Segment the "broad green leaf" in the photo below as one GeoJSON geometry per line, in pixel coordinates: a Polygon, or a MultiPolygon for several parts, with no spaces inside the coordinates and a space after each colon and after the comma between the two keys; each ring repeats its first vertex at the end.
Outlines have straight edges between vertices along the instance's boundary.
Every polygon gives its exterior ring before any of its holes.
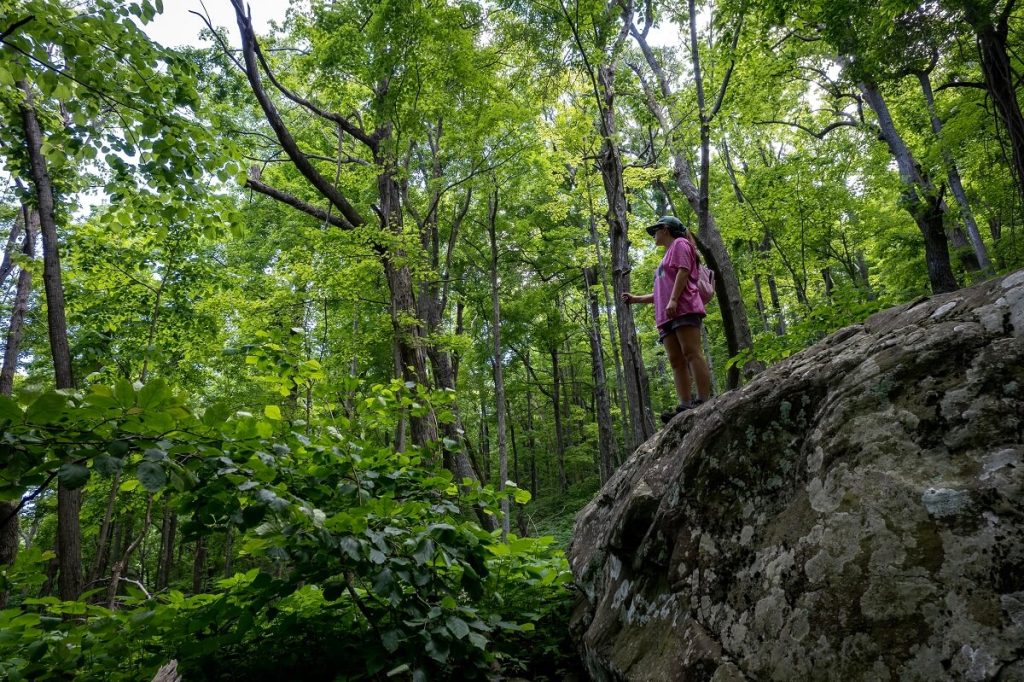
{"type": "Polygon", "coordinates": [[[136,406],[136,394],[135,389],[132,383],[126,379],[120,379],[115,385],[113,391],[114,397],[123,408],[129,408],[136,406]]]}
{"type": "Polygon", "coordinates": [[[31,404],[26,411],[25,418],[29,423],[42,425],[54,423],[62,417],[67,403],[67,397],[61,394],[54,392],[47,392],[42,395],[31,404]]]}
{"type": "Polygon", "coordinates": [[[58,480],[61,486],[68,489],[75,489],[80,488],[85,485],[89,478],[90,472],[86,466],[76,463],[65,463],[60,468],[58,472],[58,480]]]}
{"type": "Polygon", "coordinates": [[[143,461],[138,464],[136,472],[136,476],[138,480],[147,491],[156,493],[166,485],[167,480],[165,472],[163,468],[160,464],[149,461],[143,461]]]}
{"type": "Polygon", "coordinates": [[[264,409],[264,413],[266,417],[272,420],[279,421],[283,419],[281,411],[278,405],[266,405],[264,409]]]}
{"type": "Polygon", "coordinates": [[[19,422],[24,418],[24,413],[16,401],[7,396],[0,396],[0,421],[4,420],[14,422],[19,422]]]}
{"type": "Polygon", "coordinates": [[[161,378],[156,378],[145,384],[138,392],[138,407],[145,409],[151,409],[157,406],[163,402],[171,395],[165,380],[161,378]]]}

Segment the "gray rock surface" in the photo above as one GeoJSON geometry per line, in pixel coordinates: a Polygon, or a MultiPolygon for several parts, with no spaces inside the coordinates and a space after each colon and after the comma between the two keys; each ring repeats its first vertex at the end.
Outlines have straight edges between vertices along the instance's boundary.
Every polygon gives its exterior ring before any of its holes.
{"type": "Polygon", "coordinates": [[[573,620],[573,634],[594,680],[1024,680],[1024,271],[973,288],[918,301],[877,314],[770,368],[748,385],[676,418],[629,459],[577,518],[569,559],[581,594],[573,620]]]}

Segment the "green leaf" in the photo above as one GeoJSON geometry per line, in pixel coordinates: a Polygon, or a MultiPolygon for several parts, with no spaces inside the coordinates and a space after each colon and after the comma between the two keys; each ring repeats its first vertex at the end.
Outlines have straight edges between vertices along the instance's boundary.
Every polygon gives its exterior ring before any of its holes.
{"type": "Polygon", "coordinates": [[[134,407],[136,403],[136,395],[134,387],[132,383],[126,379],[120,379],[115,385],[113,389],[113,395],[120,405],[124,408],[134,407]]]}
{"type": "Polygon", "coordinates": [[[165,380],[161,378],[158,378],[150,381],[141,388],[138,394],[138,406],[144,409],[150,409],[158,406],[170,396],[170,392],[165,380]]]}
{"type": "Polygon", "coordinates": [[[67,404],[67,399],[64,395],[54,392],[47,392],[42,395],[33,402],[28,408],[25,414],[26,420],[31,424],[50,424],[59,420],[63,415],[64,409],[67,404]]]}
{"type": "Polygon", "coordinates": [[[449,616],[446,620],[446,624],[450,632],[458,639],[463,639],[470,633],[470,629],[467,623],[463,620],[455,616],[449,616]]]}
{"type": "Polygon", "coordinates": [[[60,468],[58,472],[58,480],[61,487],[72,490],[80,488],[85,485],[89,478],[90,472],[88,468],[83,465],[75,463],[65,463],[60,468]]]}
{"type": "Polygon", "coordinates": [[[272,420],[276,421],[280,421],[283,419],[281,411],[278,405],[266,405],[264,409],[264,413],[266,417],[272,420]]]}
{"type": "Polygon", "coordinates": [[[416,561],[418,565],[423,565],[432,559],[435,547],[433,541],[428,538],[421,540],[413,554],[413,557],[416,561]]]}
{"type": "Polygon", "coordinates": [[[123,464],[122,460],[106,455],[100,455],[93,460],[93,469],[102,475],[109,477],[114,475],[121,470],[123,464]]]}
{"type": "Polygon", "coordinates": [[[154,462],[148,461],[139,462],[136,472],[136,476],[138,480],[147,491],[156,493],[165,486],[167,481],[165,472],[162,466],[154,462]]]}
{"type": "Polygon", "coordinates": [[[469,641],[475,646],[482,650],[486,648],[487,643],[487,639],[483,636],[478,633],[472,632],[468,636],[469,641]]]}
{"type": "Polygon", "coordinates": [[[231,409],[224,403],[218,402],[206,408],[202,420],[204,424],[211,427],[220,425],[226,421],[231,413],[231,409]]]}
{"type": "Polygon", "coordinates": [[[19,422],[23,419],[24,413],[16,401],[9,397],[5,396],[0,396],[0,420],[19,422]]]}
{"type": "Polygon", "coordinates": [[[524,489],[516,488],[513,493],[513,498],[517,504],[526,504],[530,501],[532,496],[529,491],[524,489]]]}

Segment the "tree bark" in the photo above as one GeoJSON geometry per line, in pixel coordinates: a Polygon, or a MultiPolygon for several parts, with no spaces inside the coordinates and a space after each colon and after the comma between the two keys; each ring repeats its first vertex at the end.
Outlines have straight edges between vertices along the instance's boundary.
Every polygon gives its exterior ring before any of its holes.
{"type": "Polygon", "coordinates": [[[119,489],[121,473],[117,472],[113,477],[101,526],[93,562],[87,575],[87,584],[91,585],[98,580],[100,576],[105,570],[108,560],[108,552],[110,544],[110,533],[116,500],[119,489]]]}
{"type": "Polygon", "coordinates": [[[206,538],[201,536],[196,542],[193,564],[192,589],[193,594],[200,594],[204,589],[206,574],[206,559],[207,555],[206,538]]]}
{"type": "Polygon", "coordinates": [[[591,352],[592,375],[597,414],[600,476],[603,483],[611,477],[614,470],[615,454],[615,438],[612,428],[612,421],[608,396],[600,329],[600,314],[597,296],[593,289],[596,284],[597,274],[593,268],[585,268],[583,272],[587,296],[590,308],[590,322],[588,329],[591,352]]]}
{"type": "MultiPolygon", "coordinates": [[[[0,370],[0,395],[11,396],[13,389],[13,382],[18,360],[32,282],[32,275],[29,269],[22,268],[19,273],[15,298],[11,313],[2,366],[0,370]]],[[[38,232],[38,214],[24,206],[21,213],[28,216],[21,221],[27,225],[22,244],[22,252],[29,258],[34,257],[36,236],[38,232]]],[[[4,514],[0,512],[0,518],[4,518],[4,514]]]]}
{"type": "Polygon", "coordinates": [[[166,589],[170,581],[173,566],[174,548],[176,534],[177,516],[169,503],[165,503],[161,527],[161,538],[155,590],[160,591],[166,589]]]}
{"type": "Polygon", "coordinates": [[[865,80],[857,84],[864,98],[876,115],[880,132],[896,162],[904,189],[902,204],[914,219],[924,238],[926,264],[932,292],[936,294],[956,290],[958,286],[950,264],[948,244],[944,226],[944,204],[939,193],[921,172],[909,149],[896,129],[882,94],[876,85],[865,80]]]}
{"type": "Polygon", "coordinates": [[[950,188],[959,206],[960,214],[966,228],[967,233],[978,262],[978,267],[986,272],[991,271],[992,267],[988,254],[962,184],[958,168],[952,155],[943,138],[942,123],[937,114],[930,79],[929,72],[918,72],[917,76],[925,98],[931,121],[932,128],[939,142],[950,188]]]}
{"type": "Polygon", "coordinates": [[[107,608],[114,610],[116,605],[116,598],[121,578],[134,552],[145,537],[148,531],[152,513],[153,495],[149,494],[146,511],[143,523],[137,536],[127,547],[122,555],[114,562],[107,594],[107,608]]]}
{"type": "MultiPolygon", "coordinates": [[[[45,157],[42,152],[43,132],[34,108],[31,88],[27,82],[21,80],[18,84],[26,97],[19,107],[26,138],[29,163],[36,199],[42,237],[44,266],[43,280],[47,304],[48,326],[51,353],[55,375],[55,384],[58,389],[74,388],[70,350],[68,341],[53,188],[45,157]]],[[[61,598],[70,601],[77,599],[82,587],[80,513],[82,495],[81,489],[72,490],[58,486],[58,557],[60,562],[59,589],[61,598]]]]}
{"type": "Polygon", "coordinates": [[[627,203],[622,179],[623,169],[621,154],[616,141],[617,135],[615,111],[614,66],[602,65],[597,72],[601,91],[600,111],[602,142],[598,158],[608,206],[606,217],[610,232],[612,279],[617,322],[621,345],[627,403],[632,427],[632,444],[636,446],[646,441],[656,431],[651,410],[647,373],[638,341],[631,307],[622,300],[622,295],[630,291],[630,275],[627,203]]]}
{"type": "Polygon", "coordinates": [[[557,472],[560,492],[564,494],[568,487],[564,458],[565,454],[565,442],[560,400],[561,382],[559,363],[559,353],[557,347],[552,346],[550,350],[552,369],[552,380],[553,384],[552,397],[552,407],[554,414],[556,442],[557,472]]]}
{"type": "MultiPolygon", "coordinates": [[[[622,420],[623,442],[627,451],[632,452],[639,444],[632,441],[632,431],[624,420],[629,411],[626,401],[626,391],[622,369],[620,353],[620,345],[615,322],[609,314],[606,318],[612,354],[612,360],[615,374],[616,398],[622,420]]],[[[597,259],[597,271],[599,273],[604,299],[605,310],[612,310],[614,306],[609,290],[603,253],[598,235],[596,216],[590,183],[589,164],[585,177],[588,201],[589,217],[588,224],[597,259]]],[[[619,449],[617,445],[614,447],[616,462],[620,459],[619,449]]]]}
{"type": "Polygon", "coordinates": [[[510,510],[509,499],[505,493],[508,476],[508,454],[506,428],[506,404],[500,328],[501,324],[501,311],[499,294],[497,233],[498,190],[496,189],[489,195],[488,206],[488,228],[490,244],[490,277],[492,308],[493,376],[494,375],[499,465],[499,492],[501,496],[500,502],[502,517],[502,540],[505,541],[510,531],[510,510]]]}
{"type": "Polygon", "coordinates": [[[1020,201],[1024,204],[1024,119],[1017,96],[1016,78],[1006,46],[1009,34],[1008,23],[1015,0],[1009,0],[1001,16],[995,22],[990,15],[990,4],[970,1],[966,3],[967,12],[966,17],[976,32],[982,71],[988,91],[1007,133],[1011,154],[1010,160],[1020,201]]]}

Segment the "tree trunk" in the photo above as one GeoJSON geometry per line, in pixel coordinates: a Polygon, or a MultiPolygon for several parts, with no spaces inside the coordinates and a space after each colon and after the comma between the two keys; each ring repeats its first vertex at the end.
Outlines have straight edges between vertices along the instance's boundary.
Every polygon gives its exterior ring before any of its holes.
{"type": "Polygon", "coordinates": [[[233,576],[233,556],[234,534],[234,530],[233,526],[228,526],[226,533],[224,553],[225,559],[223,575],[227,578],[233,576]]]}
{"type": "Polygon", "coordinates": [[[193,594],[199,594],[203,592],[205,583],[206,571],[206,559],[207,553],[206,542],[206,538],[201,536],[196,542],[193,564],[192,589],[193,594]]]}
{"type": "Polygon", "coordinates": [[[175,536],[176,536],[177,516],[169,503],[165,503],[161,527],[161,538],[156,581],[156,590],[160,591],[166,589],[170,581],[173,564],[175,536]]]}
{"type": "Polygon", "coordinates": [[[600,475],[602,482],[606,482],[611,476],[614,470],[615,453],[615,438],[612,428],[612,422],[608,397],[600,330],[600,314],[597,296],[593,289],[596,284],[597,274],[593,268],[585,268],[583,272],[587,296],[590,307],[590,324],[588,330],[591,350],[592,374],[597,413],[600,475]]]}
{"type": "MultiPolygon", "coordinates": [[[[18,360],[23,333],[25,316],[27,312],[29,295],[32,283],[32,275],[29,269],[20,269],[14,303],[11,312],[8,332],[5,346],[2,369],[0,369],[0,395],[11,396],[13,389],[13,382],[18,360]]],[[[25,236],[22,242],[22,251],[29,258],[33,257],[35,249],[35,238],[38,233],[38,214],[23,207],[22,215],[27,214],[27,219],[22,219],[26,226],[25,236]]]]}
{"type": "Polygon", "coordinates": [[[926,263],[932,292],[936,294],[956,290],[958,286],[950,264],[948,243],[944,227],[944,204],[939,194],[920,170],[909,149],[896,129],[881,92],[876,85],[865,81],[858,84],[864,99],[875,113],[878,120],[880,132],[897,164],[904,189],[902,204],[914,219],[924,238],[926,263]]]}
{"type": "MultiPolygon", "coordinates": [[[[1009,10],[1004,12],[1002,17],[995,23],[989,14],[989,3],[967,2],[967,19],[976,32],[982,71],[988,91],[1007,133],[1011,154],[1010,160],[1020,201],[1024,204],[1024,118],[1017,97],[1016,77],[1007,49],[1009,10]]],[[[1013,0],[1009,0],[1008,10],[1013,7],[1013,0]]]]}
{"type": "Polygon", "coordinates": [[[493,371],[495,390],[495,398],[497,415],[499,470],[499,489],[502,518],[502,540],[505,541],[510,531],[510,514],[509,499],[505,493],[508,476],[508,457],[506,437],[506,401],[502,360],[502,351],[500,330],[501,322],[501,314],[498,279],[498,255],[496,231],[498,204],[498,192],[496,188],[489,197],[488,206],[488,227],[490,243],[490,276],[492,307],[493,371]]]}
{"type": "MultiPolygon", "coordinates": [[[[627,452],[632,452],[640,444],[632,442],[632,433],[626,421],[626,415],[630,414],[626,400],[626,393],[621,362],[619,340],[615,322],[610,315],[606,315],[606,321],[612,353],[612,358],[615,375],[615,399],[618,405],[622,421],[621,425],[624,445],[627,452]]],[[[600,278],[603,293],[605,309],[611,311],[614,307],[609,288],[603,254],[597,230],[597,223],[590,183],[589,163],[587,164],[585,178],[587,192],[589,213],[589,228],[597,260],[597,268],[600,278]]],[[[620,460],[619,448],[615,445],[616,463],[620,460]]]]}
{"type": "Polygon", "coordinates": [[[622,300],[622,295],[630,290],[630,274],[627,205],[622,179],[623,169],[621,155],[616,142],[617,132],[614,105],[614,68],[608,64],[599,69],[598,78],[602,91],[602,100],[600,109],[602,142],[598,158],[608,206],[606,218],[609,226],[612,262],[612,279],[617,320],[622,352],[627,403],[632,427],[632,444],[636,446],[646,441],[656,431],[651,410],[647,375],[638,341],[631,307],[622,300]]]}
{"type": "Polygon", "coordinates": [[[917,74],[927,105],[933,130],[939,142],[941,149],[950,189],[958,203],[960,214],[965,226],[978,263],[978,267],[987,272],[991,271],[992,267],[988,254],[962,184],[958,168],[948,147],[943,140],[942,123],[937,114],[929,74],[924,71],[917,74]]]}
{"type": "MultiPolygon", "coordinates": [[[[27,82],[20,81],[18,85],[26,95],[20,108],[26,139],[29,162],[36,198],[42,237],[44,265],[43,277],[47,304],[48,326],[51,354],[54,367],[56,388],[61,389],[74,387],[71,358],[68,340],[53,190],[52,183],[42,151],[43,133],[34,108],[31,88],[27,82]]],[[[58,555],[60,563],[59,587],[61,599],[76,600],[82,588],[80,513],[82,494],[81,489],[73,490],[58,486],[58,555]]]]}
{"type": "Polygon", "coordinates": [[[561,382],[558,349],[552,345],[550,350],[552,369],[553,390],[552,395],[552,407],[554,412],[558,479],[560,492],[564,494],[568,487],[564,458],[565,454],[565,446],[563,424],[560,399],[560,386],[561,382]]]}
{"type": "Polygon", "coordinates": [[[138,535],[125,550],[122,556],[115,560],[111,573],[111,577],[107,594],[107,608],[113,610],[116,604],[116,598],[121,578],[133,553],[146,536],[151,519],[153,500],[153,495],[149,494],[144,520],[138,535]]]}
{"type": "Polygon", "coordinates": [[[92,565],[87,575],[87,584],[91,585],[98,580],[105,571],[108,560],[108,553],[110,542],[110,533],[116,500],[119,489],[121,474],[120,470],[113,477],[102,522],[92,565]]]}

